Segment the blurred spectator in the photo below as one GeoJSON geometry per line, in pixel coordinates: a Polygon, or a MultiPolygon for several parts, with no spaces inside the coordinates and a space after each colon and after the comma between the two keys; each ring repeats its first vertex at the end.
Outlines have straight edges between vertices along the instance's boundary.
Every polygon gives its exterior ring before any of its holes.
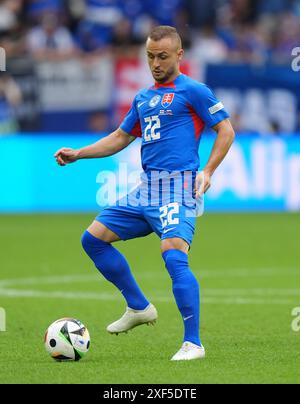
{"type": "Polygon", "coordinates": [[[112,30],[109,30],[109,34],[108,36],[105,29],[96,23],[88,20],[84,20],[79,23],[75,36],[78,47],[84,52],[91,54],[93,53],[97,54],[101,54],[103,50],[110,46],[111,42],[112,30]]]}
{"type": "Polygon", "coordinates": [[[259,0],[257,6],[257,7],[259,14],[265,14],[265,13],[269,14],[273,14],[283,12],[289,8],[293,2],[293,0],[292,1],[288,0],[268,0],[270,1],[263,0],[259,0]]]}
{"type": "Polygon", "coordinates": [[[28,49],[37,60],[50,60],[54,61],[59,60],[65,60],[76,56],[77,52],[74,42],[70,33],[66,28],[60,25],[58,13],[46,12],[41,16],[41,25],[34,28],[28,33],[28,49]]]}
{"type": "Polygon", "coordinates": [[[177,19],[177,15],[183,6],[183,0],[162,0],[158,1],[148,0],[144,0],[146,12],[154,19],[157,21],[157,25],[169,25],[173,26],[176,25],[177,19]]]}
{"type": "Polygon", "coordinates": [[[272,57],[272,50],[274,42],[275,35],[277,28],[277,18],[274,18],[274,16],[269,14],[265,14],[260,16],[256,25],[253,35],[254,43],[255,47],[252,48],[253,58],[258,62],[263,63],[267,63],[271,61],[272,57]]]}
{"type": "Polygon", "coordinates": [[[46,12],[59,13],[63,12],[64,5],[64,1],[62,0],[29,0],[27,3],[27,14],[31,20],[38,20],[39,17],[46,12]]]}
{"type": "Polygon", "coordinates": [[[21,24],[23,7],[23,2],[20,0],[5,0],[0,5],[0,46],[5,49],[7,58],[19,56],[24,53],[25,49],[23,37],[24,32],[25,28],[23,24],[21,24]]]}
{"type": "Polygon", "coordinates": [[[133,27],[133,31],[135,36],[141,43],[145,43],[147,37],[152,30],[157,24],[157,23],[152,17],[147,14],[143,14],[135,21],[133,27]]]}
{"type": "Polygon", "coordinates": [[[293,2],[292,9],[292,10],[295,14],[300,20],[300,0],[296,0],[293,2]]]}
{"type": "Polygon", "coordinates": [[[73,34],[74,33],[75,33],[80,22],[84,17],[85,16],[86,4],[85,0],[65,0],[64,2],[65,6],[65,10],[64,11],[67,18],[68,26],[73,34]]]}
{"type": "Polygon", "coordinates": [[[217,9],[220,5],[218,0],[184,0],[183,4],[187,14],[188,18],[188,23],[192,29],[198,29],[208,22],[212,23],[215,27],[216,15],[217,9]]]}
{"type": "Polygon", "coordinates": [[[13,0],[8,0],[3,2],[0,5],[0,31],[1,33],[6,32],[12,29],[16,26],[18,19],[17,17],[22,5],[21,1],[13,0]]]}
{"type": "Polygon", "coordinates": [[[114,26],[120,22],[123,16],[119,0],[86,0],[86,9],[85,16],[79,25],[77,35],[79,45],[84,51],[89,52],[109,46],[111,43],[114,26]]]}
{"type": "Polygon", "coordinates": [[[135,36],[132,30],[132,26],[129,20],[124,18],[116,25],[113,31],[112,39],[111,43],[113,47],[114,53],[117,58],[128,57],[137,57],[139,53],[139,45],[141,45],[141,41],[135,36]]]}
{"type": "Polygon", "coordinates": [[[213,63],[221,63],[225,62],[228,56],[228,49],[225,43],[216,33],[213,26],[207,23],[204,27],[197,32],[194,33],[194,39],[193,44],[190,50],[189,54],[192,59],[202,64],[213,63]]]}
{"type": "Polygon", "coordinates": [[[26,51],[26,43],[23,36],[24,32],[20,30],[14,30],[10,32],[5,34],[0,35],[0,47],[5,49],[7,59],[23,56],[25,55],[26,51]]]}
{"type": "Polygon", "coordinates": [[[231,0],[230,3],[230,9],[232,21],[233,24],[245,24],[254,23],[256,18],[257,18],[257,7],[259,0],[231,0]]]}
{"type": "Polygon", "coordinates": [[[288,12],[281,15],[278,22],[279,22],[277,31],[274,34],[275,37],[274,42],[273,58],[274,62],[279,63],[285,64],[289,62],[293,48],[300,46],[300,21],[296,16],[289,12],[288,12]]]}
{"type": "Polygon", "coordinates": [[[121,5],[121,9],[124,16],[133,24],[141,16],[145,14],[146,14],[146,10],[145,3],[144,1],[136,0],[123,0],[120,5],[121,5]]]}
{"type": "Polygon", "coordinates": [[[146,40],[147,36],[154,26],[156,26],[158,23],[147,10],[147,1],[133,0],[123,0],[121,5],[121,9],[124,17],[129,21],[132,27],[132,34],[134,38],[134,42],[138,40],[141,44],[146,40]]]}
{"type": "Polygon", "coordinates": [[[16,133],[18,129],[18,125],[15,113],[15,108],[21,103],[22,99],[21,91],[14,79],[6,73],[0,73],[0,135],[16,133]]]}

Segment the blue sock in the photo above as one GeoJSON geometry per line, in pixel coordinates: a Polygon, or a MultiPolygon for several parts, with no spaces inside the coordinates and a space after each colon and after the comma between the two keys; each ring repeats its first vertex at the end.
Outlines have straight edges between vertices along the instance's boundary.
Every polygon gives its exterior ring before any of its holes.
{"type": "Polygon", "coordinates": [[[131,272],[128,264],[123,255],[110,244],[103,241],[95,237],[87,231],[82,235],[82,245],[85,251],[93,261],[96,267],[106,279],[115,285],[122,293],[129,307],[136,310],[144,310],[149,304],[148,300],[144,296],[136,282],[131,272]]]}
{"type": "Polygon", "coordinates": [[[188,341],[200,346],[201,344],[199,332],[200,312],[199,285],[195,277],[189,268],[188,261],[188,255],[181,251],[177,250],[170,250],[163,253],[163,258],[173,283],[173,293],[179,310],[182,316],[184,323],[184,341],[188,341]]]}

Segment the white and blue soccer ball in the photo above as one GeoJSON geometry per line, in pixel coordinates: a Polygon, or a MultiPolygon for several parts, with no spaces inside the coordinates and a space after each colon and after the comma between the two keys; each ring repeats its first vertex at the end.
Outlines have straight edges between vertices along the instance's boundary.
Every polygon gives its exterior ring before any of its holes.
{"type": "Polygon", "coordinates": [[[90,348],[90,336],[88,330],[81,321],[71,318],[63,318],[56,321],[49,326],[46,332],[44,340],[46,350],[52,358],[58,361],[78,361],[84,357],[90,348]]]}

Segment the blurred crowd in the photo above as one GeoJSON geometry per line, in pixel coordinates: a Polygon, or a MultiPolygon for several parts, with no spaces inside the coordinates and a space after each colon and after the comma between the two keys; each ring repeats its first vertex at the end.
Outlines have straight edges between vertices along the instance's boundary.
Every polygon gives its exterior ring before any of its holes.
{"type": "MultiPolygon", "coordinates": [[[[41,61],[45,60],[56,61],[66,60],[73,57],[89,59],[107,53],[120,57],[139,54],[141,47],[151,28],[157,25],[172,25],[177,27],[183,39],[189,57],[202,63],[248,63],[261,64],[270,62],[278,64],[290,64],[292,49],[300,45],[300,0],[1,0],[0,5],[0,47],[5,49],[8,62],[12,59],[23,57],[41,61]]],[[[0,111],[1,102],[8,92],[13,93],[13,103],[21,102],[21,98],[13,84],[12,77],[1,74],[0,79],[0,111]]]]}
{"type": "Polygon", "coordinates": [[[149,0],[1,0],[0,5],[0,46],[6,49],[8,57],[18,56],[23,53],[28,53],[39,59],[49,58],[54,59],[68,58],[73,55],[83,55],[116,50],[129,52],[137,46],[143,43],[152,26],[159,25],[176,25],[183,37],[186,47],[199,55],[199,57],[216,63],[226,61],[258,62],[271,61],[283,63],[290,59],[291,49],[299,45],[300,33],[300,0],[149,0]]]}

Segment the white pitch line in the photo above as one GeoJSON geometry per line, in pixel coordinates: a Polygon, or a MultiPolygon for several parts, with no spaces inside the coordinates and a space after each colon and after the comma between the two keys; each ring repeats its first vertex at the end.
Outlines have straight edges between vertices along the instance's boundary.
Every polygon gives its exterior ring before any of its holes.
{"type": "MultiPolygon", "coordinates": [[[[10,298],[35,298],[60,299],[67,300],[71,299],[82,300],[115,301],[119,298],[121,301],[121,296],[116,293],[90,292],[62,291],[47,292],[35,290],[33,290],[0,289],[0,296],[10,298]]],[[[296,304],[295,300],[281,299],[259,299],[255,298],[238,296],[225,298],[227,297],[203,297],[201,300],[203,304],[217,304],[240,305],[294,305],[296,304]]],[[[174,300],[170,291],[170,296],[153,296],[151,300],[155,302],[166,303],[172,302],[174,300]]]]}
{"type": "Polygon", "coordinates": [[[239,297],[238,296],[234,298],[203,298],[202,301],[205,304],[211,304],[232,305],[287,305],[294,306],[297,302],[294,301],[296,300],[280,299],[268,299],[270,300],[262,299],[258,299],[239,297]]]}
{"type": "Polygon", "coordinates": [[[282,296],[296,296],[300,298],[300,289],[273,289],[269,288],[263,289],[264,288],[259,289],[255,288],[235,289],[218,289],[204,288],[203,294],[207,294],[215,296],[224,295],[232,296],[235,295],[246,296],[244,295],[267,296],[273,296],[277,297],[282,296]]]}
{"type": "MultiPolygon", "coordinates": [[[[193,270],[199,278],[226,278],[237,277],[241,278],[260,277],[274,277],[278,275],[291,276],[300,274],[300,267],[298,268],[258,268],[248,269],[244,268],[216,270],[202,269],[197,269],[193,270]]],[[[51,276],[44,276],[40,277],[0,279],[0,288],[13,285],[30,285],[76,283],[102,282],[106,281],[101,275],[96,272],[84,275],[82,274],[63,275],[51,276]]],[[[160,279],[162,278],[169,279],[167,272],[163,271],[155,274],[148,272],[143,272],[135,271],[136,276],[141,279],[154,279],[160,279]]]]}
{"type": "MultiPolygon", "coordinates": [[[[273,277],[282,276],[286,277],[299,276],[300,272],[300,268],[293,268],[289,267],[285,268],[258,268],[248,269],[244,268],[230,269],[215,270],[195,268],[192,265],[192,270],[199,279],[203,279],[216,278],[220,279],[233,278],[256,278],[273,277]]],[[[141,272],[138,270],[134,272],[139,279],[153,279],[153,275],[150,271],[146,272],[141,272]]],[[[159,279],[164,278],[168,279],[168,273],[162,269],[162,271],[155,273],[155,278],[159,279]]]]}
{"type": "Polygon", "coordinates": [[[13,297],[36,298],[52,298],[67,299],[90,300],[115,300],[118,296],[114,294],[99,292],[101,293],[91,292],[87,292],[65,291],[52,291],[48,292],[35,290],[29,290],[7,289],[0,289],[0,296],[5,297],[13,297]]]}
{"type": "MultiPolygon", "coordinates": [[[[0,296],[11,298],[47,298],[93,300],[111,301],[119,298],[121,301],[121,296],[117,293],[90,292],[74,291],[47,291],[16,289],[11,287],[16,286],[42,285],[61,284],[68,284],[89,282],[103,282],[105,279],[97,274],[83,275],[78,273],[73,275],[49,276],[41,277],[6,279],[0,281],[0,296]]],[[[287,298],[294,296],[300,296],[300,289],[251,288],[240,289],[219,289],[203,288],[202,301],[205,304],[230,304],[235,305],[250,304],[265,305],[263,304],[280,305],[293,305],[297,302],[287,298]]],[[[156,295],[152,296],[154,301],[161,302],[169,302],[173,301],[173,295],[165,296],[163,292],[156,291],[156,295]]]]}
{"type": "MultiPolygon", "coordinates": [[[[103,283],[106,280],[100,275],[66,275],[46,277],[21,278],[13,279],[8,279],[0,281],[0,289],[3,294],[8,290],[8,287],[15,286],[41,285],[60,284],[88,283],[95,282],[103,283]]],[[[243,296],[247,295],[266,296],[300,296],[300,289],[264,288],[230,288],[232,289],[226,288],[203,288],[203,294],[217,296],[221,295],[230,296],[236,295],[243,296]]]]}
{"type": "Polygon", "coordinates": [[[8,279],[0,280],[0,288],[12,285],[39,285],[46,284],[44,285],[55,284],[60,284],[92,282],[96,280],[100,282],[104,281],[104,278],[96,274],[86,275],[75,274],[73,275],[50,276],[38,277],[24,278],[8,279]]]}

